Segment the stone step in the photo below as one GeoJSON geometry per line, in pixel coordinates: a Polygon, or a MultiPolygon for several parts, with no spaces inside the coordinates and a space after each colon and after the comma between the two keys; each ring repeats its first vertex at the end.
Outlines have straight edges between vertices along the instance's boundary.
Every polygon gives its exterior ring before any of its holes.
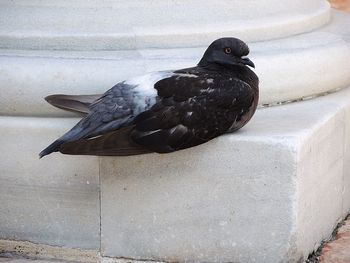
{"type": "MultiPolygon", "coordinates": [[[[315,263],[319,262],[324,263],[346,263],[350,262],[350,249],[349,251],[350,243],[350,216],[346,221],[339,223],[338,229],[333,233],[332,240],[324,243],[318,250],[319,251],[312,255],[304,262],[311,263],[315,263]]],[[[61,260],[55,260],[51,259],[47,260],[41,259],[30,259],[22,257],[12,255],[8,253],[6,258],[4,254],[0,255],[0,262],[13,263],[73,263],[73,261],[61,260]]],[[[139,262],[147,263],[147,261],[142,261],[122,259],[105,258],[101,257],[95,259],[95,262],[108,263],[141,263],[139,262]]],[[[148,261],[154,263],[156,261],[148,261]]]]}
{"type": "MultiPolygon", "coordinates": [[[[196,65],[203,53],[206,47],[195,48],[157,49],[145,49],[121,51],[54,51],[16,50],[0,49],[0,104],[0,115],[41,116],[73,116],[69,113],[53,108],[42,99],[46,96],[55,93],[84,94],[103,93],[119,81],[147,72],[159,70],[177,69],[196,65]]],[[[250,44],[251,50],[250,58],[256,63],[256,71],[260,79],[260,104],[273,104],[311,96],[348,86],[350,82],[349,70],[350,66],[350,28],[342,26],[350,23],[350,17],[334,10],[332,23],[313,32],[286,38],[250,44]]]]}
{"type": "Polygon", "coordinates": [[[350,154],[349,150],[350,100],[350,88],[334,94],[308,101],[259,110],[253,120],[242,130],[189,150],[163,155],[149,155],[121,158],[101,158],[100,167],[101,195],[101,255],[110,256],[185,262],[299,262],[318,246],[320,241],[328,237],[339,220],[350,211],[350,154]]]}
{"type": "Polygon", "coordinates": [[[279,0],[267,0],[256,2],[241,0],[233,2],[229,0],[211,1],[190,0],[186,1],[156,0],[150,2],[146,0],[128,1],[102,1],[92,0],[88,1],[78,0],[73,2],[64,0],[48,1],[3,0],[0,4],[0,16],[2,20],[0,27],[0,48],[30,49],[93,50],[113,50],[143,48],[166,48],[193,47],[199,44],[205,45],[214,39],[224,36],[236,36],[251,41],[258,41],[298,34],[313,30],[327,23],[330,18],[330,8],[327,1],[311,0],[285,0],[282,5],[279,0]]]}
{"type": "Polygon", "coordinates": [[[270,263],[304,258],[332,233],[334,225],[350,211],[350,125],[350,88],[338,92],[307,101],[260,109],[248,125],[236,133],[223,136],[201,146],[166,155],[152,154],[140,156],[102,158],[54,154],[39,160],[37,155],[40,150],[70,127],[78,119],[56,118],[0,117],[0,144],[4,150],[0,152],[0,199],[4,201],[0,209],[0,239],[27,240],[37,243],[73,248],[101,250],[102,256],[108,257],[178,261],[188,260],[217,262],[228,261],[252,262],[257,261],[270,263]]]}

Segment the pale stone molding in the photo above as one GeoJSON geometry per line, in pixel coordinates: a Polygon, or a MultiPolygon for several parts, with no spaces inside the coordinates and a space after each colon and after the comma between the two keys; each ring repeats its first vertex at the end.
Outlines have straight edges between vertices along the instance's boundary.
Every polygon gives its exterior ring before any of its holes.
{"type": "MultiPolygon", "coordinates": [[[[115,51],[50,51],[16,50],[0,49],[0,67],[2,74],[0,74],[0,113],[5,115],[46,116],[71,116],[70,114],[53,108],[42,99],[47,95],[56,93],[79,94],[86,94],[103,93],[119,81],[150,71],[173,69],[193,66],[198,62],[206,47],[197,48],[157,49],[146,49],[115,51]]],[[[250,58],[256,63],[256,71],[260,78],[260,104],[273,104],[313,96],[348,86],[350,82],[349,70],[350,66],[350,47],[347,39],[350,29],[342,25],[349,23],[349,17],[338,12],[333,12],[333,20],[331,24],[312,32],[296,36],[275,40],[259,42],[250,44],[251,50],[250,58]]]]}
{"type": "Polygon", "coordinates": [[[105,1],[91,0],[87,1],[47,0],[26,1],[22,0],[3,0],[0,4],[0,16],[3,22],[0,26],[0,48],[30,49],[79,50],[108,50],[150,48],[168,48],[205,46],[214,39],[224,36],[235,36],[250,41],[258,41],[289,36],[313,30],[327,23],[330,18],[330,7],[327,1],[311,0],[265,0],[257,1],[235,0],[206,1],[196,0],[167,0],[105,1]]]}

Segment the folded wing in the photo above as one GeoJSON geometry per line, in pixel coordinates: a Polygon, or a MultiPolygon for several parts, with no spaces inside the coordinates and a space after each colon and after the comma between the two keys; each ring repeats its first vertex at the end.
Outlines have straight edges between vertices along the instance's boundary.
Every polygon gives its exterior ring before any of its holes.
{"type": "Polygon", "coordinates": [[[182,88],[187,90],[188,96],[184,96],[184,92],[181,92],[179,87],[172,87],[172,92],[166,91],[167,81],[171,86],[171,79],[165,80],[156,84],[159,94],[167,95],[149,110],[136,117],[135,122],[136,126],[131,133],[131,137],[137,144],[141,145],[150,150],[161,153],[171,152],[201,144],[210,140],[228,131],[234,126],[236,130],[246,123],[242,121],[249,112],[256,109],[253,107],[254,97],[254,92],[249,85],[237,79],[230,79],[224,80],[220,79],[209,81],[202,79],[199,76],[196,80],[183,79],[184,83],[182,88]]]}

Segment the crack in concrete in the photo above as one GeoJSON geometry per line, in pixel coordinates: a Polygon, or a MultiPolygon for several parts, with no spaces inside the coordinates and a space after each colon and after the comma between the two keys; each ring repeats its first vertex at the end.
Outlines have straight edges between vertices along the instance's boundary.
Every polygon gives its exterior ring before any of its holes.
{"type": "Polygon", "coordinates": [[[99,253],[102,253],[102,208],[101,191],[101,157],[98,157],[98,176],[99,194],[99,253]]]}
{"type": "Polygon", "coordinates": [[[165,261],[163,260],[161,261],[153,259],[147,259],[139,258],[139,259],[127,257],[116,257],[102,256],[103,263],[129,263],[134,262],[132,263],[142,262],[161,263],[180,263],[177,261],[165,261]]]}
{"type": "Polygon", "coordinates": [[[331,94],[335,93],[343,89],[348,87],[348,84],[347,86],[338,88],[331,90],[319,93],[314,94],[307,96],[294,99],[290,100],[282,101],[278,101],[270,103],[258,105],[258,109],[266,108],[271,107],[280,106],[288,104],[290,104],[298,102],[311,100],[316,98],[325,96],[331,94]]]}

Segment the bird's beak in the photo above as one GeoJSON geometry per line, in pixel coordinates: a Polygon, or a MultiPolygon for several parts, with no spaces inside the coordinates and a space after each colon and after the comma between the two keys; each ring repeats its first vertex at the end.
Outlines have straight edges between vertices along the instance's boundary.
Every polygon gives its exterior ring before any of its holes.
{"type": "Polygon", "coordinates": [[[255,65],[254,64],[249,58],[245,57],[246,58],[241,58],[242,63],[245,65],[247,65],[251,67],[255,68],[255,65]]]}

